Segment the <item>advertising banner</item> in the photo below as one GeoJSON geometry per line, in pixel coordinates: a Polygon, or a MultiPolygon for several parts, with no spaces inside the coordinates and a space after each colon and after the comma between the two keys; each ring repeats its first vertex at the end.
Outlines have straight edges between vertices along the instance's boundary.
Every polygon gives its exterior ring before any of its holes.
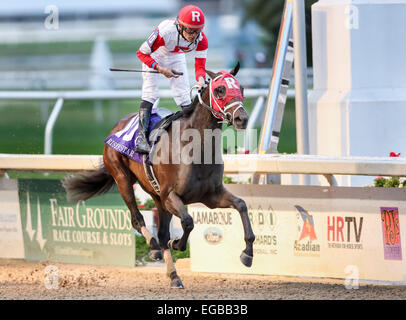
{"type": "Polygon", "coordinates": [[[104,195],[95,197],[85,201],[81,201],[75,204],[67,202],[66,193],[59,180],[18,180],[18,187],[22,229],[26,261],[50,261],[85,264],[92,264],[126,266],[135,266],[135,233],[131,223],[131,215],[116,188],[104,195]]]}
{"type": "Polygon", "coordinates": [[[191,252],[191,267],[193,271],[274,275],[344,278],[353,277],[359,279],[402,282],[406,282],[406,264],[403,259],[405,249],[401,241],[405,234],[406,214],[406,193],[404,189],[388,188],[355,188],[263,185],[227,185],[228,190],[245,200],[255,237],[253,266],[247,269],[238,259],[245,246],[243,229],[239,213],[233,209],[210,209],[200,204],[187,206],[196,224],[190,238],[191,252]]]}
{"type": "Polygon", "coordinates": [[[20,212],[18,196],[17,180],[4,178],[0,178],[0,258],[7,258],[24,259],[24,249],[23,240],[20,217],[20,212]]]}

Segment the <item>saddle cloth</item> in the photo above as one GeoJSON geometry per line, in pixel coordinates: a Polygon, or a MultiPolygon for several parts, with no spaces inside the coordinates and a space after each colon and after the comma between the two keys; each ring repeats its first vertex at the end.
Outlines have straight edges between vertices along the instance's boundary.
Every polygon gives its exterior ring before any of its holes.
{"type": "MultiPolygon", "coordinates": [[[[139,133],[139,115],[137,112],[128,122],[126,126],[121,130],[107,137],[104,141],[105,144],[129,158],[142,164],[144,163],[143,154],[135,153],[135,142],[139,133]]],[[[149,135],[148,140],[153,143],[157,143],[158,139],[157,137],[162,130],[167,130],[172,122],[182,116],[182,110],[175,113],[169,113],[166,109],[152,109],[149,128],[149,135]],[[154,130],[154,137],[150,137],[150,133],[154,130]],[[166,110],[163,113],[162,110],[166,110]]]]}

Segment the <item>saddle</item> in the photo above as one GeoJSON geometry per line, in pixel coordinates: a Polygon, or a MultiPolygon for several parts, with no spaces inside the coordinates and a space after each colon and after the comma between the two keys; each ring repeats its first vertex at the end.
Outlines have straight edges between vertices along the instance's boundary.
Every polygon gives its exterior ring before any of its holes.
{"type": "Polygon", "coordinates": [[[177,111],[176,113],[172,113],[166,116],[156,123],[155,124],[149,134],[148,140],[151,145],[152,146],[157,143],[162,132],[167,131],[170,127],[173,121],[177,120],[183,116],[183,111],[177,111]]]}

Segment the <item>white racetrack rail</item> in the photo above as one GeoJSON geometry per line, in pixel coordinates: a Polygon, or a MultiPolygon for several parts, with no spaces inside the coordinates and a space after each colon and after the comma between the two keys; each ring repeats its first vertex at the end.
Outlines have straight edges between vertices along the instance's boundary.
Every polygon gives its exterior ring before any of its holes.
{"type": "MultiPolygon", "coordinates": [[[[268,154],[260,155],[256,154],[242,155],[223,155],[224,164],[225,168],[224,172],[228,174],[247,173],[299,174],[344,175],[385,176],[406,176],[406,159],[402,158],[378,157],[342,157],[288,154],[268,154]]],[[[70,172],[92,170],[98,167],[102,162],[102,156],[96,155],[57,155],[23,154],[0,154],[0,171],[51,171],[70,172]]]]}

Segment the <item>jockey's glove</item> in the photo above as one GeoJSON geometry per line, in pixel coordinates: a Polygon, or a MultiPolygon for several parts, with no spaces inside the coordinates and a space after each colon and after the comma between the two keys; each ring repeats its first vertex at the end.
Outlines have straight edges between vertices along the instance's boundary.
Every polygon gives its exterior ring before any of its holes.
{"type": "Polygon", "coordinates": [[[175,73],[169,68],[167,68],[159,66],[157,67],[157,71],[164,75],[168,78],[173,78],[171,77],[177,78],[181,75],[179,73],[175,73]]]}
{"type": "Polygon", "coordinates": [[[207,86],[207,82],[205,81],[204,77],[200,76],[198,79],[198,82],[197,83],[199,87],[199,91],[200,90],[204,88],[207,86]]]}

